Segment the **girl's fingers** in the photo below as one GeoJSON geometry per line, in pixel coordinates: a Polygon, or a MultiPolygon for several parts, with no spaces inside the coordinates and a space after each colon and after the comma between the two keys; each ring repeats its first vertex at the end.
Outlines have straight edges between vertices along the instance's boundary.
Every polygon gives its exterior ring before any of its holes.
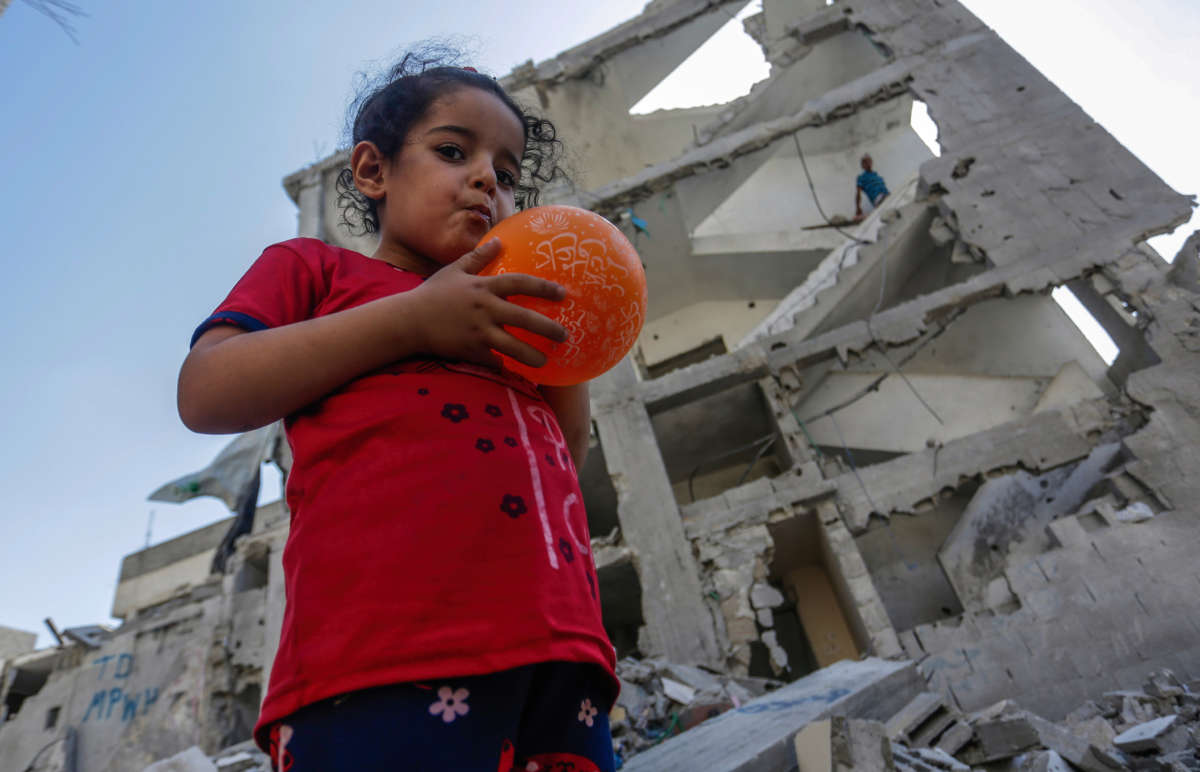
{"type": "Polygon", "coordinates": [[[454,264],[468,274],[476,274],[494,259],[500,252],[500,242],[498,238],[493,238],[488,241],[475,247],[475,248],[458,259],[454,264]]]}
{"type": "Polygon", "coordinates": [[[562,300],[566,294],[565,288],[558,284],[545,279],[524,274],[508,273],[488,278],[488,287],[490,291],[502,297],[517,295],[522,295],[550,300],[562,300]]]}
{"type": "Polygon", "coordinates": [[[521,328],[555,342],[564,342],[567,338],[567,331],[558,323],[543,315],[512,303],[506,302],[496,310],[495,317],[497,324],[521,328]]]}
{"type": "Polygon", "coordinates": [[[528,366],[535,367],[540,367],[546,363],[547,357],[534,347],[518,339],[509,333],[496,329],[491,345],[492,349],[528,366]]]}

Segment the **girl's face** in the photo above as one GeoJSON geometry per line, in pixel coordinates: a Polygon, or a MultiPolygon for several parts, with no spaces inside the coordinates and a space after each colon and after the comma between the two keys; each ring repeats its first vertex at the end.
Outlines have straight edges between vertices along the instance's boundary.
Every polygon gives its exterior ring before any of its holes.
{"type": "Polygon", "coordinates": [[[464,87],[439,97],[412,127],[399,153],[390,162],[384,161],[379,166],[382,198],[378,200],[381,240],[375,257],[426,276],[474,248],[492,226],[515,212],[514,194],[525,144],[523,125],[513,111],[494,95],[475,88],[464,87]]]}

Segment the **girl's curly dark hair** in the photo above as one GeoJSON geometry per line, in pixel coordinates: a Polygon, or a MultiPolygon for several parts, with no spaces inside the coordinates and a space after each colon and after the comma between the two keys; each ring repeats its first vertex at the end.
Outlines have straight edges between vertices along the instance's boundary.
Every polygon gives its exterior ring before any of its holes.
{"type": "MultiPolygon", "coordinates": [[[[548,120],[532,114],[514,101],[494,78],[455,65],[461,56],[446,45],[432,44],[408,53],[381,78],[367,82],[349,108],[349,147],[366,140],[374,143],[386,159],[392,159],[401,149],[410,129],[439,97],[463,87],[476,88],[496,96],[509,107],[522,123],[525,137],[521,176],[514,192],[517,209],[537,206],[542,186],[567,177],[560,165],[562,147],[554,125],[548,120]]],[[[343,167],[336,180],[337,204],[342,211],[342,223],[354,235],[379,232],[377,201],[364,195],[355,187],[352,170],[343,167]]]]}

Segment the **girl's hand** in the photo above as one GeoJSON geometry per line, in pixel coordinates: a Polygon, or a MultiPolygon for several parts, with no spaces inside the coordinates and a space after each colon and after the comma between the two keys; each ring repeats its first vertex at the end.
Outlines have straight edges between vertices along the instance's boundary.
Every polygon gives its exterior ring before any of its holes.
{"type": "Polygon", "coordinates": [[[410,293],[421,348],[431,354],[445,359],[469,361],[495,368],[500,368],[500,361],[494,352],[500,352],[528,366],[539,367],[546,363],[546,355],[504,330],[504,326],[521,328],[556,342],[564,342],[567,336],[565,328],[547,317],[506,300],[508,296],[519,295],[555,300],[565,298],[565,288],[553,282],[524,274],[505,274],[487,277],[475,275],[498,255],[500,247],[499,239],[492,239],[440,269],[410,293]]]}

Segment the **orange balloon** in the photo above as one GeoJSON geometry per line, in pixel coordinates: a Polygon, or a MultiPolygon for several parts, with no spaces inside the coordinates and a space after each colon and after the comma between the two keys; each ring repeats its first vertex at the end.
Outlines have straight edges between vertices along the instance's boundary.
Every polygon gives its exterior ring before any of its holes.
{"type": "Polygon", "coordinates": [[[558,321],[568,332],[568,341],[557,344],[523,329],[507,328],[510,333],[546,354],[549,361],[540,368],[529,367],[502,355],[504,366],[536,383],[555,386],[570,385],[590,380],[612,368],[631,350],[642,328],[647,306],[646,282],[641,260],[627,238],[608,220],[590,211],[575,207],[555,205],[527,209],[500,222],[483,237],[482,243],[496,236],[501,241],[501,252],[480,274],[522,273],[542,277],[565,286],[567,294],[562,302],[524,296],[512,296],[511,301],[558,321]]]}

